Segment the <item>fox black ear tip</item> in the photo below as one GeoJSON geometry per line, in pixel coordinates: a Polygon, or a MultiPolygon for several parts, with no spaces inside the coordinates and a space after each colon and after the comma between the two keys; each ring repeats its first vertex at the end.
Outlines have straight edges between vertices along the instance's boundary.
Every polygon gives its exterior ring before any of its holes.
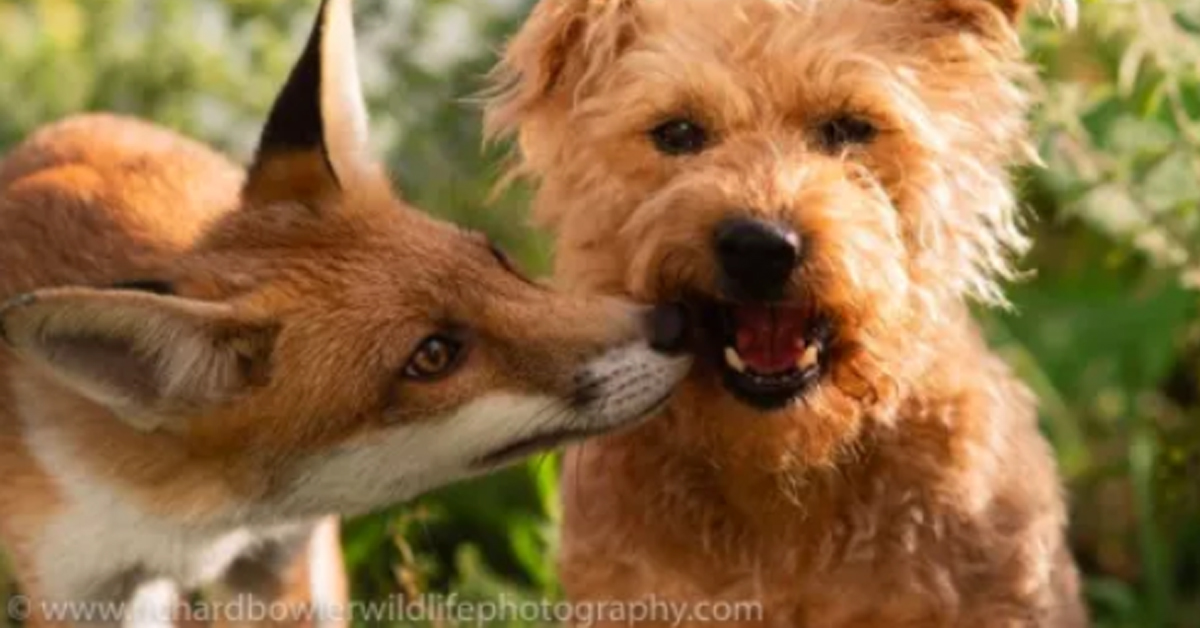
{"type": "Polygon", "coordinates": [[[353,54],[353,40],[338,36],[341,31],[333,25],[349,21],[353,23],[353,3],[349,0],[322,0],[305,46],[293,66],[271,109],[260,135],[255,159],[256,163],[275,153],[326,149],[325,142],[328,121],[322,104],[324,83],[333,79],[337,70],[328,61],[326,51],[330,45],[340,48],[351,47],[345,54],[353,54]]]}
{"type": "Polygon", "coordinates": [[[284,84],[278,93],[260,135],[254,163],[258,163],[271,154],[303,150],[314,150],[320,148],[323,140],[324,124],[320,103],[323,68],[322,50],[327,24],[330,20],[330,0],[322,0],[316,18],[300,56],[295,61],[284,84]]]}

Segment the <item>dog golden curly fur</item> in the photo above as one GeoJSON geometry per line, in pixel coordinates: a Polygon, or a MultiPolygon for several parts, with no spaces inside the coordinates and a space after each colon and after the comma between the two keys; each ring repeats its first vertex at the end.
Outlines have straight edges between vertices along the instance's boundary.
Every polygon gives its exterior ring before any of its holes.
{"type": "Polygon", "coordinates": [[[656,302],[682,300],[696,316],[697,365],[664,416],[632,432],[593,441],[571,452],[565,464],[566,515],[561,564],[566,591],[574,599],[758,600],[769,625],[822,627],[1084,626],[1076,570],[1064,540],[1065,508],[1053,456],[1038,430],[1034,399],[984,343],[968,303],[1003,304],[1002,282],[1014,276],[1014,260],[1027,246],[1008,171],[1034,157],[1026,122],[1033,76],[1015,32],[1026,0],[541,0],[502,58],[486,120],[493,136],[516,135],[519,148],[515,174],[536,180],[535,216],[558,237],[557,277],[565,287],[656,302]]]}

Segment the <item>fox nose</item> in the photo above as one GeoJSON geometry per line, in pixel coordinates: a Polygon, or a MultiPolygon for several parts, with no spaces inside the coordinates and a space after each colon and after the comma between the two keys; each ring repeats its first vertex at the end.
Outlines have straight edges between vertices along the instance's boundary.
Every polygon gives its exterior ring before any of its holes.
{"type": "Polygon", "coordinates": [[[672,355],[683,353],[687,349],[688,337],[688,328],[687,313],[681,305],[675,304],[662,304],[654,307],[646,313],[646,327],[651,348],[661,353],[672,355]]]}
{"type": "Polygon", "coordinates": [[[782,298],[788,281],[800,258],[801,244],[799,235],[785,225],[746,217],[738,217],[723,220],[715,229],[715,242],[716,254],[721,274],[722,288],[731,298],[760,301],[768,301],[782,298]]]}

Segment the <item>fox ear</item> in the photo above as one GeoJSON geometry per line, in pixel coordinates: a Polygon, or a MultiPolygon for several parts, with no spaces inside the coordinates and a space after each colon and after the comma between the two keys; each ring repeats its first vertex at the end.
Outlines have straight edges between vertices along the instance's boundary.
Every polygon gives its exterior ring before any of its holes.
{"type": "Polygon", "coordinates": [[[131,291],[65,288],[40,291],[18,298],[0,306],[0,334],[18,356],[39,365],[70,388],[113,411],[116,416],[141,430],[153,430],[229,401],[266,377],[276,331],[274,326],[244,321],[236,317],[231,306],[131,291]]]}
{"type": "Polygon", "coordinates": [[[590,74],[589,69],[609,64],[629,45],[633,34],[633,9],[638,0],[542,0],[536,4],[525,24],[507,45],[499,64],[492,74],[493,94],[485,118],[488,135],[494,137],[515,131],[529,115],[556,96],[572,94],[576,85],[590,74]]]}
{"type": "Polygon", "coordinates": [[[308,42],[276,100],[262,134],[247,186],[247,195],[252,201],[293,200],[319,195],[331,187],[339,190],[371,165],[368,153],[368,119],[358,70],[352,0],[323,0],[308,42]]]}

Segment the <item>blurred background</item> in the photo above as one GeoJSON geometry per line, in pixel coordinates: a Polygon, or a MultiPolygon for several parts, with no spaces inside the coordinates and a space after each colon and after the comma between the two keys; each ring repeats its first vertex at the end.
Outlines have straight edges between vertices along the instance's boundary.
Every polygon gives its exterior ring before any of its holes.
{"type": "MultiPolygon", "coordinates": [[[[1046,80],[1044,104],[1036,113],[1038,142],[1047,167],[1017,173],[1038,245],[1025,264],[1030,276],[1010,291],[1014,312],[980,312],[995,345],[1040,397],[1044,430],[1056,447],[1071,497],[1073,547],[1086,574],[1087,595],[1099,627],[1200,627],[1200,2],[1193,0],[1083,1],[1078,29],[1068,33],[1042,17],[1027,22],[1025,39],[1046,80]]],[[[263,116],[303,41],[317,0],[0,0],[0,155],[38,125],[78,111],[113,110],[143,116],[212,143],[245,162],[250,154],[263,116]]],[[[478,93],[497,49],[528,10],[531,0],[358,0],[364,74],[373,112],[374,142],[409,199],[450,219],[487,230],[530,270],[545,273],[551,253],[546,238],[528,229],[523,211],[529,194],[518,186],[495,200],[488,197],[502,170],[503,147],[481,151],[478,93]]],[[[560,596],[554,572],[558,460],[547,457],[495,477],[455,487],[385,513],[347,523],[344,540],[356,598],[379,599],[396,593],[457,592],[461,599],[560,596]]],[[[0,568],[0,599],[15,590],[0,568]]]]}

